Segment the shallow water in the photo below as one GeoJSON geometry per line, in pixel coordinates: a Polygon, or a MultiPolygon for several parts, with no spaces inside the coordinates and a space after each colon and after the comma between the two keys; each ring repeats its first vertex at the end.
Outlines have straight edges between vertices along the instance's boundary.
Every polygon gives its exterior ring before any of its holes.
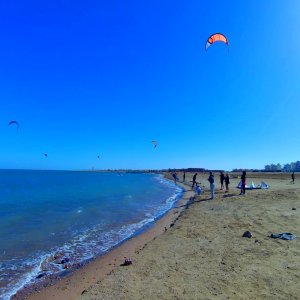
{"type": "Polygon", "coordinates": [[[104,253],[126,239],[144,228],[171,208],[181,194],[181,189],[158,175],[125,173],[120,175],[115,173],[48,171],[0,170],[0,235],[1,239],[0,250],[0,298],[7,299],[26,284],[36,281],[36,277],[40,274],[57,274],[63,271],[65,267],[73,266],[104,253]],[[60,263],[63,258],[65,263],[60,263]]]}

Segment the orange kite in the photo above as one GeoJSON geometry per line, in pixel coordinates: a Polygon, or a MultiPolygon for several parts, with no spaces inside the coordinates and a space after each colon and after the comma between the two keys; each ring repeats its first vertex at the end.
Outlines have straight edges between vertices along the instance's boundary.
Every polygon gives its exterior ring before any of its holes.
{"type": "Polygon", "coordinates": [[[226,43],[228,47],[229,45],[229,44],[228,40],[225,35],[224,35],[220,33],[216,33],[212,35],[208,38],[208,39],[206,43],[206,50],[214,43],[219,41],[222,42],[226,43]]]}

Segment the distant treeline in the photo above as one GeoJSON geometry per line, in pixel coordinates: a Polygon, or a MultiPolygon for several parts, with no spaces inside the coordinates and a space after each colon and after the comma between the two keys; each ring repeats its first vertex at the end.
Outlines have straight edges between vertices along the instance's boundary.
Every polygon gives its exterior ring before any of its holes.
{"type": "Polygon", "coordinates": [[[298,162],[292,162],[288,164],[281,165],[280,163],[276,164],[272,164],[266,165],[264,170],[268,172],[269,171],[276,172],[292,172],[290,171],[300,172],[300,161],[296,161],[298,162]]]}
{"type": "MultiPolygon", "coordinates": [[[[198,172],[200,173],[212,171],[213,172],[224,172],[224,170],[220,169],[215,169],[195,168],[170,168],[166,169],[147,169],[143,170],[123,169],[108,169],[104,171],[112,172],[116,172],[139,173],[150,173],[171,172],[191,172],[195,173],[198,172]]],[[[236,172],[239,173],[244,171],[251,172],[300,172],[300,161],[296,161],[298,162],[293,162],[289,164],[287,164],[281,165],[280,163],[276,164],[272,164],[266,165],[264,169],[248,169],[238,168],[232,169],[231,173],[232,172],[236,172]]]]}
{"type": "Polygon", "coordinates": [[[240,169],[235,168],[237,169],[233,169],[232,172],[237,172],[239,173],[244,171],[249,172],[264,172],[264,170],[258,169],[244,169],[238,168],[240,169]]]}

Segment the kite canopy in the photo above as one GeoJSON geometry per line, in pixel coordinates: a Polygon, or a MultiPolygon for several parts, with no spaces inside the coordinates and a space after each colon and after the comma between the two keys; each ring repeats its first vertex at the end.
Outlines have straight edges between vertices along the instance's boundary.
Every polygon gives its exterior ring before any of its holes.
{"type": "Polygon", "coordinates": [[[157,141],[152,141],[152,143],[154,147],[155,148],[156,148],[158,144],[157,141]]]}
{"type": "Polygon", "coordinates": [[[16,121],[11,121],[7,124],[10,126],[11,125],[16,125],[17,127],[17,131],[19,128],[20,127],[18,122],[16,121]]]}
{"type": "Polygon", "coordinates": [[[229,44],[228,40],[225,35],[224,35],[220,33],[216,33],[212,35],[207,39],[207,40],[205,48],[206,48],[206,51],[213,43],[218,42],[223,42],[227,44],[228,47],[229,45],[229,44]]]}

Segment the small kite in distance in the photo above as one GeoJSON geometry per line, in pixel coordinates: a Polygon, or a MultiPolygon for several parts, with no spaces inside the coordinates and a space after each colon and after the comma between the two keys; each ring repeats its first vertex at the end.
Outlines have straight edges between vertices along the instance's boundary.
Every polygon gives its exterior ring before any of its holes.
{"type": "Polygon", "coordinates": [[[18,132],[19,128],[20,127],[18,122],[16,121],[10,121],[8,124],[9,126],[14,124],[15,126],[16,124],[17,130],[18,132]]]}
{"type": "Polygon", "coordinates": [[[224,35],[220,33],[216,33],[212,35],[211,35],[207,40],[205,48],[207,50],[213,43],[218,42],[223,42],[229,46],[229,44],[228,40],[225,35],[224,35]]]}
{"type": "Polygon", "coordinates": [[[154,147],[155,148],[156,148],[158,144],[157,141],[152,141],[152,143],[154,147]]]}
{"type": "Polygon", "coordinates": [[[99,159],[100,157],[98,154],[97,158],[99,159]]]}
{"type": "Polygon", "coordinates": [[[46,157],[48,157],[48,154],[46,153],[43,155],[46,157]]]}

